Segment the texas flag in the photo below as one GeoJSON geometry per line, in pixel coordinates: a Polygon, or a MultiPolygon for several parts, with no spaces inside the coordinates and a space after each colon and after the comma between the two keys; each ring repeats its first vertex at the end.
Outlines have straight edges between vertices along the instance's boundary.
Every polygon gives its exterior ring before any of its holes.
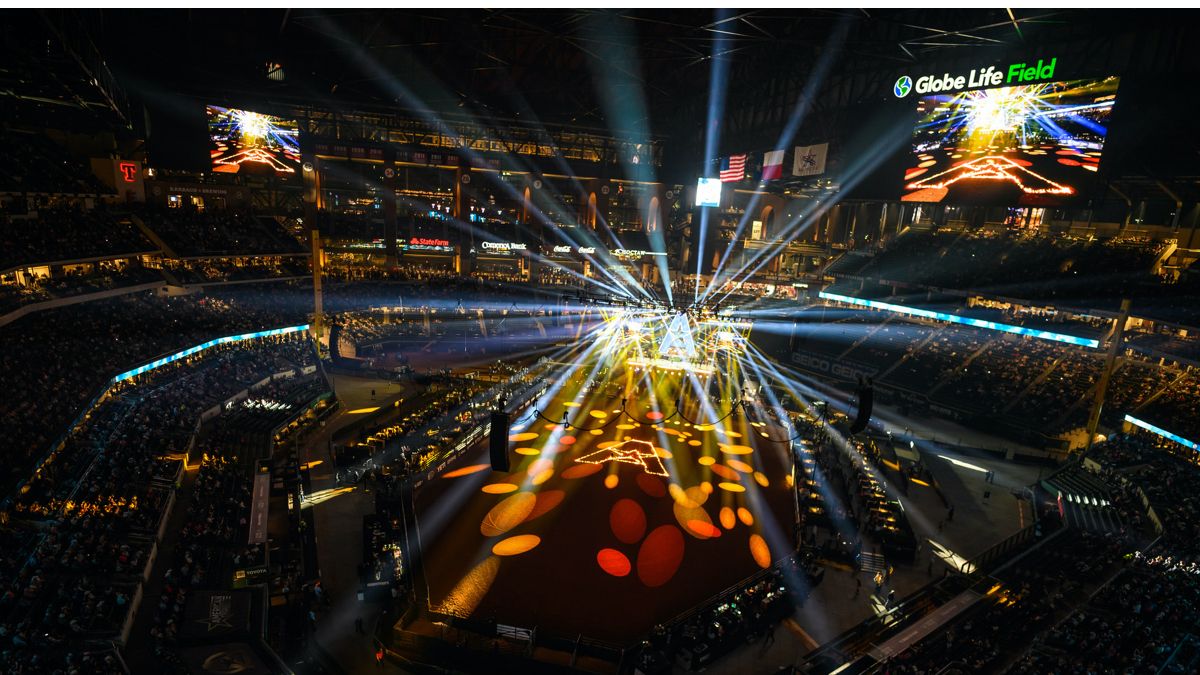
{"type": "Polygon", "coordinates": [[[779,179],[782,175],[782,166],[784,159],[785,150],[777,150],[764,153],[762,176],[761,180],[765,181],[779,179]]]}

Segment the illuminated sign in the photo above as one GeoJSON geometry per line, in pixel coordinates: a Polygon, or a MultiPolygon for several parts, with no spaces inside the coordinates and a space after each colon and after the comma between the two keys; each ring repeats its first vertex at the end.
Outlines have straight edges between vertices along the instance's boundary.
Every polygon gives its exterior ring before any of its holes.
{"type": "Polygon", "coordinates": [[[699,178],[697,184],[695,205],[701,207],[719,207],[721,198],[722,184],[719,178],[699,178]]]}
{"type": "Polygon", "coordinates": [[[578,463],[601,464],[609,462],[618,462],[632,464],[639,467],[648,474],[666,477],[670,476],[651,443],[639,440],[628,440],[618,445],[600,450],[576,459],[578,463]]]}
{"type": "Polygon", "coordinates": [[[979,319],[892,304],[878,301],[856,298],[822,291],[818,294],[821,299],[831,300],[930,319],[938,320],[981,328],[1029,336],[1035,338],[1066,343],[1093,348],[1099,348],[1098,340],[1011,325],[979,319]]]}
{"type": "MultiPolygon", "coordinates": [[[[966,75],[953,75],[949,73],[924,75],[915,80],[915,93],[922,94],[949,92],[967,89],[994,87],[1005,85],[1023,84],[1041,80],[1050,80],[1054,75],[1057,61],[1056,57],[1047,62],[1039,59],[1035,65],[1021,62],[1011,64],[1005,69],[998,69],[994,66],[973,69],[966,75]]],[[[905,74],[894,83],[893,92],[896,97],[903,98],[913,90],[913,79],[905,74]]]]}
{"type": "MultiPolygon", "coordinates": [[[[454,248],[449,240],[414,237],[406,242],[398,239],[397,244],[399,249],[410,251],[424,251],[453,252],[454,248]]],[[[385,240],[378,238],[368,242],[354,242],[345,244],[345,248],[356,249],[382,249],[386,248],[385,240]]]]}
{"type": "Polygon", "coordinates": [[[1127,413],[1124,417],[1125,421],[1180,444],[1195,451],[1200,451],[1200,443],[1193,442],[1166,430],[1132,416],[1127,413]]]}
{"type": "Polygon", "coordinates": [[[566,254],[574,251],[580,254],[590,255],[595,253],[595,247],[584,247],[572,248],[571,246],[561,245],[555,245],[552,250],[554,254],[566,254]]]}
{"type": "Polygon", "coordinates": [[[657,252],[633,249],[615,249],[611,252],[614,256],[626,258],[639,258],[645,256],[665,256],[666,252],[657,252]]]}
{"type": "Polygon", "coordinates": [[[526,250],[526,245],[522,243],[502,242],[493,242],[483,241],[480,246],[486,251],[508,253],[512,251],[526,250]]]}
{"type": "Polygon", "coordinates": [[[309,324],[293,326],[238,335],[221,337],[196,345],[187,349],[159,359],[115,376],[112,381],[113,384],[129,379],[221,344],[225,344],[260,338],[276,336],[309,330],[309,324]]]}
{"type": "Polygon", "coordinates": [[[136,164],[131,162],[121,162],[118,167],[123,179],[127,183],[135,183],[137,178],[138,168],[136,164]]]}
{"type": "Polygon", "coordinates": [[[712,366],[700,363],[671,359],[634,357],[625,360],[626,365],[636,368],[645,368],[679,372],[690,372],[702,375],[711,375],[716,371],[712,366]]]}
{"type": "Polygon", "coordinates": [[[409,240],[409,246],[420,246],[443,247],[449,246],[450,244],[449,240],[441,239],[435,239],[414,237],[409,240]]]}
{"type": "Polygon", "coordinates": [[[453,252],[453,248],[449,240],[443,239],[419,237],[412,237],[403,248],[412,251],[424,251],[453,252]]]}

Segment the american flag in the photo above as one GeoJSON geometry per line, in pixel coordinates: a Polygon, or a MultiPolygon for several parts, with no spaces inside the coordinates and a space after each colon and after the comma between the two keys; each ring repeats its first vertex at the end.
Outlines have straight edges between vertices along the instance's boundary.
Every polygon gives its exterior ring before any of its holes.
{"type": "Polygon", "coordinates": [[[737,182],[744,179],[747,156],[746,154],[741,154],[723,158],[719,175],[721,182],[737,182]]]}

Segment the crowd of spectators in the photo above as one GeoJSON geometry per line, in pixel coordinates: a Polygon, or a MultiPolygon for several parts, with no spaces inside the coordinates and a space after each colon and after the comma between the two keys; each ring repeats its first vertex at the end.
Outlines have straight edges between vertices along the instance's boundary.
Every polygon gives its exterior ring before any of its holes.
{"type": "Polygon", "coordinates": [[[254,457],[237,454],[229,448],[230,438],[226,435],[221,443],[206,443],[201,455],[201,465],[193,486],[187,514],[176,544],[170,553],[157,606],[153,608],[154,618],[149,634],[156,658],[164,664],[173,664],[178,671],[186,672],[178,661],[176,652],[184,611],[193,593],[198,590],[221,590],[226,588],[233,569],[264,565],[266,552],[261,545],[247,543],[254,457]]]}
{"type": "Polygon", "coordinates": [[[447,452],[458,444],[466,433],[486,424],[499,396],[514,396],[533,382],[533,369],[526,367],[513,372],[498,389],[495,382],[465,378],[434,379],[422,398],[403,417],[360,431],[357,439],[346,444],[338,451],[337,463],[345,470],[338,477],[353,482],[366,476],[377,479],[385,489],[396,489],[412,472],[426,468],[435,461],[445,458],[447,452]]]}
{"type": "Polygon", "coordinates": [[[1188,635],[1200,618],[1200,586],[1193,572],[1156,570],[1140,559],[1117,579],[1100,591],[1085,608],[1073,614],[1040,639],[1039,644],[1008,671],[1014,675],[1029,675],[1052,672],[1070,675],[1158,672],[1191,672],[1188,664],[1178,664],[1176,668],[1169,667],[1172,655],[1183,636],[1188,635]]]}
{"type": "Polygon", "coordinates": [[[1154,264],[1166,248],[1166,242],[1127,236],[1102,239],[1027,231],[912,231],[895,239],[869,257],[860,252],[844,255],[829,266],[829,273],[843,276],[845,288],[857,289],[862,282],[849,276],[934,288],[959,289],[1008,298],[1019,298],[1050,302],[1059,307],[1117,312],[1122,298],[1132,298],[1134,315],[1194,326],[1200,321],[1200,273],[1189,269],[1178,275],[1154,273],[1154,264]]]}
{"type": "Polygon", "coordinates": [[[51,300],[52,296],[41,285],[34,283],[24,286],[14,284],[0,284],[0,315],[4,315],[17,309],[22,306],[51,300]]]}
{"type": "Polygon", "coordinates": [[[214,354],[167,366],[127,383],[98,406],[14,497],[11,516],[45,523],[45,533],[7,548],[0,581],[8,592],[0,601],[0,633],[11,638],[12,649],[0,655],[0,660],[44,664],[28,672],[50,672],[69,667],[89,643],[114,637],[124,626],[174,490],[191,433],[202,411],[275,370],[281,362],[313,363],[312,348],[300,340],[270,339],[236,345],[214,354]]]}
{"type": "Polygon", "coordinates": [[[551,265],[544,265],[538,268],[537,279],[537,284],[545,286],[562,286],[583,287],[589,283],[589,282],[582,278],[582,272],[551,265]]]}
{"type": "Polygon", "coordinates": [[[1139,282],[1154,281],[1150,268],[1165,244],[1116,239],[1100,240],[1062,235],[1045,235],[1028,231],[976,231],[913,231],[898,238],[875,255],[871,263],[857,271],[859,275],[932,287],[974,290],[1007,297],[1070,299],[1102,295],[1120,298],[1139,282]]]}
{"type": "Polygon", "coordinates": [[[1138,417],[1190,439],[1200,439],[1200,379],[1193,370],[1182,375],[1157,398],[1138,411],[1138,417]]]}
{"type": "Polygon", "coordinates": [[[0,285],[0,316],[25,305],[62,298],[106,291],[113,289],[165,281],[159,271],[117,259],[75,265],[56,276],[45,276],[29,275],[27,285],[7,284],[0,285]]]}
{"type": "Polygon", "coordinates": [[[1018,401],[1011,411],[1015,418],[1025,421],[1036,429],[1051,433],[1071,428],[1078,425],[1081,415],[1085,423],[1088,411],[1083,399],[1099,379],[1103,363],[1100,356],[1075,349],[1061,348],[1056,355],[1052,353],[1048,362],[1054,363],[1053,369],[1018,401]],[[1074,413],[1074,417],[1067,419],[1068,413],[1074,413]]]}
{"type": "Polygon", "coordinates": [[[312,274],[307,258],[303,256],[259,256],[250,258],[207,258],[200,260],[167,260],[164,266],[168,273],[181,284],[199,284],[279,278],[302,277],[312,274]]]}
{"type": "Polygon", "coordinates": [[[1066,351],[1043,341],[1004,335],[991,340],[985,349],[964,365],[952,371],[934,397],[938,402],[964,405],[988,414],[999,414],[1066,351]]]}
{"type": "Polygon", "coordinates": [[[0,169],[0,192],[63,194],[84,194],[95,195],[112,194],[113,190],[102,185],[88,168],[43,134],[5,130],[0,133],[0,155],[6,159],[0,169]]]}
{"type": "Polygon", "coordinates": [[[34,211],[19,213],[10,211],[0,212],[0,271],[26,265],[99,257],[151,252],[158,249],[130,221],[128,217],[103,208],[83,209],[69,204],[55,207],[44,207],[34,211]]]}
{"type": "Polygon", "coordinates": [[[470,340],[506,335],[515,332],[536,331],[535,321],[544,316],[548,310],[542,307],[517,306],[469,297],[451,308],[443,307],[428,313],[421,307],[407,307],[402,311],[381,311],[375,310],[342,313],[338,318],[344,338],[357,347],[389,339],[427,337],[470,340]]]}
{"type": "Polygon", "coordinates": [[[1153,357],[1164,357],[1189,361],[1195,365],[1200,365],[1200,341],[1193,337],[1186,337],[1176,334],[1136,333],[1129,336],[1128,344],[1131,348],[1148,354],[1153,357]]]}
{"type": "Polygon", "coordinates": [[[1163,526],[1162,534],[1148,547],[1126,548],[1126,569],[1096,593],[1082,607],[1039,638],[1035,646],[1008,671],[1018,675],[1052,672],[1071,675],[1143,672],[1189,672],[1194,666],[1194,649],[1177,659],[1182,645],[1193,637],[1200,614],[1200,549],[1197,545],[1200,479],[1196,464],[1175,454],[1179,447],[1170,448],[1148,435],[1118,435],[1097,446],[1089,456],[1110,481],[1119,481],[1138,492],[1136,505],[1142,495],[1163,526]]]}
{"type": "Polygon", "coordinates": [[[179,672],[187,672],[178,659],[183,616],[190,599],[198,590],[226,590],[234,571],[266,565],[266,551],[263,545],[249,543],[249,515],[252,498],[252,480],[257,460],[269,451],[269,438],[264,432],[297,413],[298,407],[329,387],[323,378],[294,377],[271,383],[253,391],[250,398],[227,405],[220,415],[208,421],[198,433],[194,453],[200,457],[199,472],[192,486],[187,514],[175,545],[169,553],[158,600],[149,634],[155,658],[179,672]]]}
{"type": "Polygon", "coordinates": [[[406,260],[401,264],[388,269],[376,267],[350,266],[338,266],[325,268],[325,273],[328,279],[339,281],[359,281],[363,280],[374,281],[423,282],[437,281],[442,282],[462,282],[462,276],[449,267],[415,262],[406,260]]]}
{"type": "Polygon", "coordinates": [[[490,270],[476,269],[470,273],[470,277],[481,281],[497,283],[520,283],[525,281],[523,274],[517,270],[508,270],[494,269],[490,270]]]}
{"type": "Polygon", "coordinates": [[[761,639],[773,644],[776,625],[792,613],[793,603],[781,569],[773,568],[761,578],[756,579],[734,592],[718,598],[686,619],[671,626],[658,626],[639,647],[637,670],[650,675],[673,672],[677,660],[693,671],[701,671],[719,657],[748,642],[761,639]]]}
{"type": "Polygon", "coordinates": [[[138,213],[148,227],[164,241],[167,246],[180,256],[188,257],[203,256],[255,255],[303,253],[305,248],[274,219],[235,211],[200,211],[188,208],[146,209],[138,213]]]}
{"type": "Polygon", "coordinates": [[[929,392],[954,374],[971,355],[984,348],[988,341],[995,338],[995,334],[986,334],[980,330],[954,324],[935,325],[928,329],[936,332],[926,341],[911,343],[906,351],[906,359],[882,379],[920,392],[929,392]]]}
{"type": "Polygon", "coordinates": [[[303,305],[288,302],[299,298],[275,295],[264,289],[252,287],[229,288],[224,295],[164,297],[143,293],[40,312],[0,328],[0,385],[9,394],[0,405],[0,419],[8,430],[10,442],[5,481],[8,486],[23,476],[34,460],[43,456],[87,402],[104,388],[108,380],[121,371],[212,338],[303,322],[305,314],[303,305]]]}
{"type": "MultiPolygon", "coordinates": [[[[67,501],[90,502],[99,499],[132,504],[141,485],[140,476],[155,476],[171,470],[161,464],[161,455],[184,452],[186,443],[200,413],[229,396],[281,370],[301,368],[315,363],[315,354],[307,340],[290,335],[213,348],[219,352],[206,354],[193,366],[183,366],[184,374],[154,388],[136,387],[126,392],[118,391],[97,410],[80,429],[70,434],[62,448],[40,467],[36,477],[15,501],[16,511],[49,515],[67,507],[67,501]]],[[[156,379],[170,376],[170,371],[147,378],[153,383],[156,379]]]]}
{"type": "MultiPolygon", "coordinates": [[[[1005,421],[995,429],[1020,428],[1036,437],[1056,437],[1085,428],[1105,359],[1100,351],[962,325],[911,320],[885,312],[819,306],[800,311],[791,343],[801,353],[815,354],[876,379],[880,383],[925,397],[929,403],[957,411],[963,419],[980,418],[1005,421]]],[[[1190,438],[1199,437],[1200,379],[1186,367],[1158,356],[1153,358],[1134,347],[1122,356],[1108,386],[1101,422],[1109,428],[1119,427],[1125,414],[1133,414],[1190,438]]],[[[772,349],[786,359],[781,339],[772,349]]],[[[905,407],[913,405],[913,398],[903,398],[905,407]]]]}
{"type": "MultiPolygon", "coordinates": [[[[923,675],[935,673],[948,664],[959,663],[969,672],[996,672],[1006,667],[1013,654],[1023,651],[1034,637],[1052,627],[1122,564],[1128,538],[1115,534],[1100,534],[1077,530],[1067,530],[996,576],[998,583],[971,608],[950,623],[901,653],[890,664],[891,672],[903,675],[923,675]]],[[[1045,673],[1053,670],[1032,671],[1045,673]]]]}

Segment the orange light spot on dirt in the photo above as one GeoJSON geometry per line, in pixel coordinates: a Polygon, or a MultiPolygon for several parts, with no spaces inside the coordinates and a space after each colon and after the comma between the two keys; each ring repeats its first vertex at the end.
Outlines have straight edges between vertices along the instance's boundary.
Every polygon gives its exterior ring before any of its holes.
{"type": "Polygon", "coordinates": [[[614,504],[611,510],[609,519],[611,530],[618,540],[627,544],[637,543],[645,534],[647,525],[645,511],[637,502],[631,499],[621,499],[614,504]]]}
{"type": "Polygon", "coordinates": [[[623,553],[615,549],[607,548],[600,550],[597,555],[597,562],[603,571],[615,577],[623,577],[628,575],[632,570],[632,566],[627,556],[623,553]]]}
{"type": "Polygon", "coordinates": [[[540,544],[541,540],[537,535],[527,534],[513,536],[500,541],[495,544],[492,549],[492,553],[498,556],[512,556],[521,554],[533,549],[540,544]]]}
{"type": "Polygon", "coordinates": [[[453,470],[442,475],[443,478],[456,478],[476,473],[490,469],[490,464],[480,464],[476,465],[472,465],[453,470]]]}

